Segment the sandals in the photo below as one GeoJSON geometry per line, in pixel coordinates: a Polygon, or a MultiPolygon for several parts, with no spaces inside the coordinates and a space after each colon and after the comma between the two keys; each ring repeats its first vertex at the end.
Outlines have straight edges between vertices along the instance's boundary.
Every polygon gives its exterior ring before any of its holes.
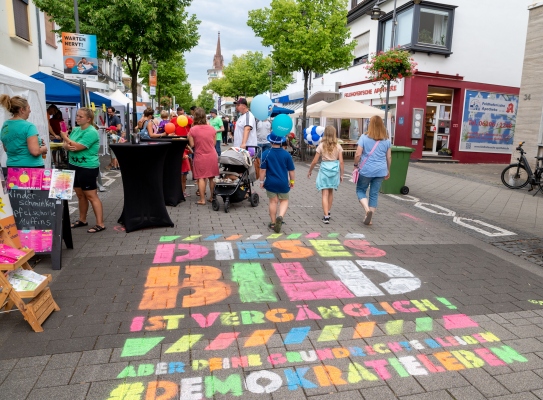
{"type": "Polygon", "coordinates": [[[75,222],[71,224],[71,229],[81,227],[88,226],[88,222],[83,222],[79,220],[76,220],[75,222]]]}
{"type": "Polygon", "coordinates": [[[274,230],[275,228],[275,224],[270,222],[268,225],[268,228],[274,230]]]}
{"type": "Polygon", "coordinates": [[[89,233],[95,233],[100,232],[106,229],[106,227],[98,226],[100,225],[96,225],[88,230],[86,231],[89,233]]]}

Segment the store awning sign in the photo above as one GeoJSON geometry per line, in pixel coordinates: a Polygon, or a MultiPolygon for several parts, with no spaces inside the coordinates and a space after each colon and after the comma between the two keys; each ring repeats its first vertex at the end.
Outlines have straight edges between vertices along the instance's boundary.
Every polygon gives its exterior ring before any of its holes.
{"type": "Polygon", "coordinates": [[[513,150],[518,103],[519,98],[515,95],[507,94],[467,90],[465,96],[462,125],[460,145],[459,151],[463,151],[511,154],[513,150]]]}
{"type": "Polygon", "coordinates": [[[63,55],[64,69],[64,77],[67,79],[80,79],[97,80],[98,76],[97,40],[96,35],[90,35],[62,32],[63,55]]]}
{"type": "MultiPolygon", "coordinates": [[[[339,93],[343,93],[343,97],[358,101],[370,100],[384,98],[386,97],[386,84],[381,85],[384,82],[369,82],[363,84],[341,88],[339,89],[339,93]]],[[[400,79],[398,83],[392,81],[390,89],[390,97],[400,97],[404,95],[404,79],[400,79]]]]}

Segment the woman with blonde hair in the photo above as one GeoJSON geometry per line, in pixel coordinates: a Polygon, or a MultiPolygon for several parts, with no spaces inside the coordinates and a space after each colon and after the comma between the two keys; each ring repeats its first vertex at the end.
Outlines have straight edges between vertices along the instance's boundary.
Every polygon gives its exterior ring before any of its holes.
{"type": "Polygon", "coordinates": [[[36,126],[27,120],[31,112],[30,106],[28,102],[25,98],[18,96],[11,97],[5,94],[0,95],[0,105],[11,113],[12,117],[4,122],[0,130],[1,134],[0,138],[7,155],[7,167],[44,168],[44,162],[42,156],[47,153],[47,148],[39,137],[39,134],[36,126]]]}
{"type": "Polygon", "coordinates": [[[391,143],[388,137],[385,126],[380,116],[374,116],[370,120],[368,131],[360,137],[354,159],[354,166],[359,169],[359,177],[357,182],[356,191],[359,200],[365,212],[365,216],[363,222],[366,225],[371,225],[372,218],[377,208],[379,191],[383,180],[387,180],[390,176],[391,154],[391,143]],[[366,195],[369,187],[369,201],[366,195]]]}
{"type": "Polygon", "coordinates": [[[308,178],[310,178],[313,168],[322,156],[322,160],[316,182],[317,189],[321,191],[322,197],[322,206],[324,215],[322,221],[327,225],[330,220],[330,211],[332,207],[333,199],[333,190],[337,190],[339,184],[343,181],[344,163],[342,154],[343,150],[339,144],[337,139],[336,130],[333,126],[327,126],[324,131],[323,137],[316,150],[316,153],[308,172],[308,178]]]}

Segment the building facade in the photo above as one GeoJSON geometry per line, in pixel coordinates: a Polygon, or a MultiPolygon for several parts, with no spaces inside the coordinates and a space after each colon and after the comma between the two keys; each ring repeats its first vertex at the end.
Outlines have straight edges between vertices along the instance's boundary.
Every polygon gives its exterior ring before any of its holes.
{"type": "MultiPolygon", "coordinates": [[[[509,162],[518,104],[528,20],[528,7],[534,0],[494,0],[489,2],[466,0],[397,0],[397,22],[394,47],[399,46],[411,52],[413,58],[418,64],[414,77],[393,82],[390,91],[390,109],[388,127],[395,144],[415,148],[412,158],[437,155],[442,148],[450,148],[454,159],[467,163],[488,162],[509,162]],[[507,21],[505,25],[488,21],[507,21]]],[[[382,83],[369,81],[365,67],[372,53],[390,49],[394,1],[352,0],[349,5],[348,20],[352,39],[357,42],[352,64],[349,68],[311,77],[309,103],[314,103],[320,92],[338,93],[342,96],[384,109],[386,93],[382,83]],[[372,20],[368,14],[377,3],[384,15],[377,21],[372,20]]],[[[342,121],[341,127],[347,126],[351,136],[365,130],[358,121],[342,121]]],[[[302,91],[303,81],[299,73],[297,82],[280,95],[284,96],[302,91]]]]}
{"type": "MultiPolygon", "coordinates": [[[[520,91],[520,99],[517,124],[515,136],[515,143],[526,142],[523,147],[527,152],[527,158],[532,164],[536,155],[543,156],[543,64],[541,61],[543,57],[543,2],[538,2],[529,7],[529,19],[523,70],[520,91]]],[[[511,162],[516,162],[519,153],[512,153],[511,162]]]]}

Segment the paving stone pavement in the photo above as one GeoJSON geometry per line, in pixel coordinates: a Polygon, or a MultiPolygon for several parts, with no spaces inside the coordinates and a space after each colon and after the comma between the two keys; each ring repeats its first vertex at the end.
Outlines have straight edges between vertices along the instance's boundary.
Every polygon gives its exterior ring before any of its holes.
{"type": "MultiPolygon", "coordinates": [[[[34,333],[18,312],[0,315],[0,399],[98,399],[102,400],[234,398],[261,399],[470,399],[543,399],[543,272],[538,264],[495,245],[508,241],[538,239],[520,217],[506,220],[468,203],[473,179],[412,167],[409,173],[410,198],[382,195],[373,226],[364,226],[352,183],[344,181],[335,196],[330,225],[321,224],[320,195],[307,177],[307,163],[297,163],[297,178],[281,235],[268,230],[267,200],[260,189],[262,203],[253,209],[247,201],[232,205],[229,213],[212,211],[210,207],[196,207],[193,186],[186,202],[168,209],[176,227],[151,229],[126,234],[116,221],[122,209],[123,197],[120,177],[112,173],[108,192],[102,194],[108,230],[95,235],[74,229],[74,250],[64,250],[62,271],[53,271],[52,292],[61,309],[46,320],[43,333],[34,333]],[[452,179],[457,192],[431,189],[452,179]]],[[[36,272],[52,273],[46,257],[36,265],[36,272]]],[[[493,203],[481,194],[480,203],[493,203]]]]}

